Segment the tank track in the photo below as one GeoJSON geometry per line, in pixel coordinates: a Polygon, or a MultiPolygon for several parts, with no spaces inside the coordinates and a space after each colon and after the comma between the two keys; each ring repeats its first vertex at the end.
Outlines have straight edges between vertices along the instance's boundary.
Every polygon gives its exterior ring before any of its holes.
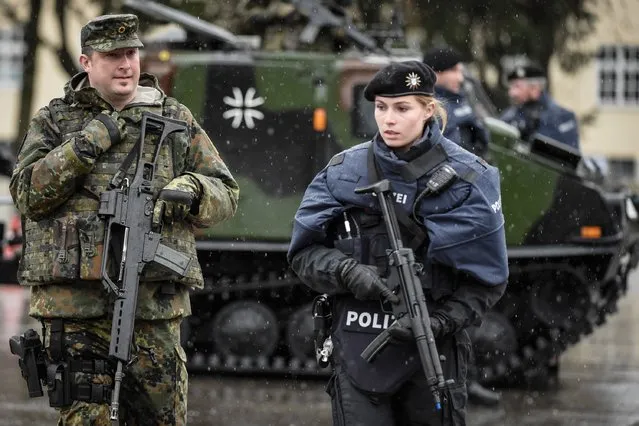
{"type": "MultiPolygon", "coordinates": [[[[597,280],[610,259],[588,264],[564,262],[512,265],[508,290],[496,307],[487,315],[481,327],[469,330],[474,343],[479,380],[483,385],[506,387],[542,382],[548,379],[551,362],[569,347],[604,323],[608,315],[616,311],[618,299],[626,290],[627,272],[621,266],[613,279],[607,281],[597,280]]],[[[272,270],[250,274],[225,275],[208,281],[204,289],[192,294],[193,315],[183,326],[183,345],[187,351],[189,371],[195,373],[217,372],[249,375],[264,374],[282,376],[327,376],[331,370],[319,368],[314,356],[310,308],[314,295],[289,272],[277,272],[272,270]],[[230,305],[238,310],[247,309],[256,314],[256,320],[251,324],[236,327],[251,338],[244,340],[245,353],[238,355],[216,343],[243,340],[238,334],[210,336],[213,331],[228,325],[219,318],[230,305]]]]}
{"type": "Polygon", "coordinates": [[[310,290],[289,272],[269,271],[250,275],[227,275],[208,281],[204,289],[191,293],[193,316],[184,322],[182,342],[187,354],[187,367],[190,372],[197,373],[217,372],[249,375],[258,374],[270,374],[280,376],[327,376],[330,372],[329,368],[320,369],[314,356],[314,344],[312,338],[313,325],[310,308],[314,297],[310,290]],[[256,315],[272,325],[261,330],[259,324],[253,324],[257,332],[247,331],[256,340],[262,332],[269,337],[262,341],[263,347],[244,348],[245,354],[236,354],[228,348],[220,348],[220,336],[208,336],[206,330],[225,328],[219,317],[232,308],[254,310],[256,315]]]}
{"type": "Polygon", "coordinates": [[[613,280],[599,281],[593,278],[595,271],[584,265],[570,265],[566,263],[548,263],[511,267],[508,292],[486,318],[479,330],[470,330],[474,346],[479,381],[484,385],[501,387],[524,386],[546,386],[552,377],[558,356],[570,346],[591,333],[598,326],[604,324],[609,314],[616,312],[618,299],[626,292],[627,271],[621,266],[613,280]]]}

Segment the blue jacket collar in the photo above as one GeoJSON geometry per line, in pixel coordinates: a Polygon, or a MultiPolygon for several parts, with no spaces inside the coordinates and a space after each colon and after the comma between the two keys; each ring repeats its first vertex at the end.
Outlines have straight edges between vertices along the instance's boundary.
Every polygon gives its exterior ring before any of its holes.
{"type": "Polygon", "coordinates": [[[375,136],[372,141],[374,148],[374,153],[379,165],[387,172],[395,173],[399,173],[402,166],[426,152],[436,145],[441,143],[444,138],[441,132],[439,125],[435,119],[431,119],[430,123],[425,127],[422,137],[412,144],[407,152],[399,154],[387,146],[379,132],[375,136]]]}

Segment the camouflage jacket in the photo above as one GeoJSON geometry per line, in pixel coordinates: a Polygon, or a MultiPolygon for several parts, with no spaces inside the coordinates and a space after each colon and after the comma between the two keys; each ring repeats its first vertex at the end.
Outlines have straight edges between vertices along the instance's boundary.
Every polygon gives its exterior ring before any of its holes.
{"type": "MultiPolygon", "coordinates": [[[[137,316],[146,319],[169,318],[190,314],[188,287],[202,287],[203,277],[196,255],[193,227],[209,227],[232,216],[237,208],[239,190],[237,184],[209,138],[185,106],[164,95],[153,76],[142,73],[136,98],[118,113],[126,122],[125,136],[121,142],[97,157],[92,149],[86,149],[82,130],[99,112],[114,110],[87,82],[86,73],[79,73],[66,84],[64,97],[54,99],[34,117],[20,149],[10,185],[11,194],[24,219],[24,251],[18,275],[21,284],[32,286],[30,315],[40,317],[95,317],[110,313],[112,301],[100,282],[105,222],[97,216],[100,195],[139,138],[142,111],[148,111],[186,121],[188,131],[172,134],[163,145],[158,156],[154,190],[156,194],[175,177],[187,173],[196,179],[202,188],[198,214],[189,215],[185,221],[165,225],[162,230],[163,243],[192,257],[191,265],[185,277],[180,277],[157,265],[147,265],[141,277],[137,316]],[[177,283],[175,294],[163,292],[167,282],[177,283]]],[[[151,157],[157,145],[157,136],[149,133],[144,142],[144,152],[151,157]]],[[[128,172],[132,175],[135,171],[135,161],[128,172]]]]}

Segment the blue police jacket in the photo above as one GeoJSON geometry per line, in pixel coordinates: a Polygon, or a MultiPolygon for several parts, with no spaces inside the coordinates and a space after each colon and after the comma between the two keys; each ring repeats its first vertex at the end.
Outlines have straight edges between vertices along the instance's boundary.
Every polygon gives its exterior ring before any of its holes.
{"type": "Polygon", "coordinates": [[[476,153],[485,151],[489,142],[489,134],[482,121],[476,115],[466,97],[461,93],[455,93],[440,86],[435,86],[435,93],[437,98],[443,101],[447,114],[447,124],[443,132],[443,136],[459,144],[466,149],[472,150],[476,153]]]}
{"type": "MultiPolygon", "coordinates": [[[[423,197],[418,208],[418,216],[422,218],[430,241],[426,254],[429,262],[437,262],[469,274],[486,285],[498,285],[507,282],[508,271],[503,212],[501,208],[500,179],[498,170],[443,136],[436,122],[432,122],[425,130],[424,135],[417,143],[430,145],[429,150],[437,149],[445,153],[445,160],[462,177],[446,190],[432,197],[423,197]]],[[[417,195],[426,188],[426,182],[436,167],[421,171],[425,174],[414,179],[406,179],[402,171],[407,162],[398,158],[378,134],[371,141],[357,145],[336,155],[322,171],[318,173],[307,189],[295,217],[288,257],[289,261],[300,250],[314,243],[326,244],[328,227],[334,219],[350,208],[365,208],[381,214],[376,197],[370,194],[355,194],[355,188],[369,184],[367,165],[367,151],[373,143],[375,158],[381,169],[381,177],[391,181],[395,203],[409,215],[417,195]]]]}
{"type": "MultiPolygon", "coordinates": [[[[539,122],[535,131],[540,134],[551,138],[568,145],[579,150],[579,140],[578,125],[576,117],[574,113],[558,105],[548,94],[544,92],[536,104],[540,108],[539,115],[539,122]]],[[[525,110],[531,106],[512,106],[503,113],[500,119],[516,127],[521,130],[531,128],[530,117],[525,110]]]]}

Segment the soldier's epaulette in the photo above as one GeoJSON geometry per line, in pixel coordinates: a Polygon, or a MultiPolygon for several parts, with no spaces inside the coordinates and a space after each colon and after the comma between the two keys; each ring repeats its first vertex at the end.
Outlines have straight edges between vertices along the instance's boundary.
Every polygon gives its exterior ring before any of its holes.
{"type": "Polygon", "coordinates": [[[344,160],[345,154],[343,153],[341,153],[336,155],[329,161],[328,166],[332,166],[341,164],[344,160]]]}

